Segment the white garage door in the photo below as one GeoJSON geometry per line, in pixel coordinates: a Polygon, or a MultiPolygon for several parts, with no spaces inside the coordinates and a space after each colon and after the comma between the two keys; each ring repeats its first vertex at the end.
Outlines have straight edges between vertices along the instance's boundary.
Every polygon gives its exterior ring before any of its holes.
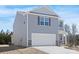
{"type": "Polygon", "coordinates": [[[56,45],[56,34],[46,34],[36,33],[32,33],[32,46],[43,45],[56,45]]]}

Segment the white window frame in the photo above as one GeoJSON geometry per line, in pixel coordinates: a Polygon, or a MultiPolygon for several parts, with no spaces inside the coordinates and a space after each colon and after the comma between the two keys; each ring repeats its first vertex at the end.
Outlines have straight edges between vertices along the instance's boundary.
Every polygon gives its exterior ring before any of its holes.
{"type": "Polygon", "coordinates": [[[49,26],[49,17],[46,17],[45,15],[44,20],[44,24],[45,26],[49,26]],[[47,23],[48,21],[48,25],[45,25],[46,21],[47,23]],[[46,20],[46,18],[48,18],[47,21],[46,20]]]}
{"type": "Polygon", "coordinates": [[[49,21],[49,17],[45,16],[40,16],[39,24],[42,26],[41,23],[41,21],[45,23],[44,24],[43,26],[49,26],[49,21]],[[45,25],[46,22],[47,22],[48,22],[48,25],[45,25]],[[48,18],[48,20],[46,21],[46,18],[48,18]],[[43,17],[43,20],[40,18],[43,17]]]}
{"type": "Polygon", "coordinates": [[[41,22],[44,22],[45,24],[44,19],[44,18],[45,17],[41,16],[40,15],[40,19],[39,22],[41,26],[41,22]],[[43,19],[41,19],[41,17],[43,17],[43,19]]]}

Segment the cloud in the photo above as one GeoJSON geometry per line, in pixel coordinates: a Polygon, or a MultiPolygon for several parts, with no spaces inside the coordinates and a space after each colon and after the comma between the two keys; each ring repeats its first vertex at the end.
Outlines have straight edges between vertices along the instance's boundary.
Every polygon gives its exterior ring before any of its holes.
{"type": "Polygon", "coordinates": [[[0,9],[0,14],[15,14],[15,11],[6,9],[0,9]]]}
{"type": "Polygon", "coordinates": [[[8,28],[10,31],[13,31],[13,28],[14,18],[9,18],[9,21],[5,22],[7,21],[0,21],[0,26],[1,24],[0,29],[1,31],[3,29],[5,32],[8,28]]]}
{"type": "Polygon", "coordinates": [[[56,13],[63,19],[65,23],[70,24],[68,25],[75,23],[73,24],[78,24],[79,20],[79,13],[76,13],[74,10],[73,13],[70,9],[69,11],[67,10],[63,10],[63,11],[61,10],[57,10],[56,13]]]}
{"type": "Polygon", "coordinates": [[[17,11],[27,11],[27,10],[31,10],[36,7],[33,6],[33,7],[30,6],[29,8],[27,6],[22,8],[22,7],[21,8],[18,6],[18,7],[17,6],[14,7],[14,6],[13,7],[10,6],[10,9],[9,6],[0,6],[0,16],[4,16],[5,17],[5,14],[6,16],[12,16],[15,15],[17,11]],[[17,7],[17,8],[16,8],[17,7]]]}
{"type": "Polygon", "coordinates": [[[69,25],[72,26],[72,24],[76,24],[77,30],[77,34],[79,34],[79,29],[78,31],[79,27],[79,13],[72,12],[68,12],[71,10],[67,11],[59,11],[58,13],[62,18],[64,21],[64,23],[69,25]]]}
{"type": "Polygon", "coordinates": [[[13,31],[13,25],[15,18],[16,12],[19,11],[25,11],[33,9],[30,7],[28,8],[26,7],[22,8],[18,8],[16,5],[13,9],[12,7],[9,8],[5,6],[0,6],[0,30],[4,29],[5,32],[8,28],[10,31],[13,31]],[[17,7],[17,8],[16,9],[16,7],[17,7]]]}
{"type": "MultiPolygon", "coordinates": [[[[39,6],[20,6],[22,7],[18,6],[9,6],[3,5],[5,6],[0,6],[0,26],[1,24],[0,29],[4,28],[2,29],[5,29],[3,30],[10,29],[11,32],[13,28],[13,24],[15,17],[17,11],[22,11],[33,10],[31,9],[35,8],[39,6]]],[[[64,22],[70,25],[74,23],[77,24],[78,24],[79,20],[79,9],[77,5],[76,9],[74,5],[74,7],[70,6],[65,6],[61,7],[63,6],[57,7],[58,6],[54,7],[57,8],[53,10],[60,16],[61,17],[63,17],[61,18],[65,21],[64,22]]],[[[51,8],[53,8],[52,6],[51,8]]]]}

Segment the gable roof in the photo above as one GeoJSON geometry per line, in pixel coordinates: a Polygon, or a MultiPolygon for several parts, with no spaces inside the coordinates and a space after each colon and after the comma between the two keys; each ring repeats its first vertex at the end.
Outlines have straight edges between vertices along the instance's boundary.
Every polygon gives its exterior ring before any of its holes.
{"type": "Polygon", "coordinates": [[[58,15],[52,10],[47,6],[42,6],[44,7],[39,7],[29,12],[32,13],[40,14],[47,15],[54,16],[58,17],[58,15]]]}

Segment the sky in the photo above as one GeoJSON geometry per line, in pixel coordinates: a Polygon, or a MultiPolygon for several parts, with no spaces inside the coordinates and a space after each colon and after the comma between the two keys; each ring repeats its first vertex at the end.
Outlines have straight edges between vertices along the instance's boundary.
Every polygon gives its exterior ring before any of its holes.
{"type": "MultiPolygon", "coordinates": [[[[24,11],[31,10],[35,8],[39,7],[41,6],[35,5],[0,5],[0,30],[4,29],[2,30],[6,31],[8,28],[9,31],[13,31],[13,25],[15,18],[17,10],[18,11],[24,11]]],[[[77,25],[77,29],[79,29],[78,26],[79,28],[79,6],[77,5],[50,5],[49,8],[50,6],[51,10],[56,12],[56,14],[57,14],[61,17],[64,22],[65,23],[69,25],[76,24],[77,25]]]]}

